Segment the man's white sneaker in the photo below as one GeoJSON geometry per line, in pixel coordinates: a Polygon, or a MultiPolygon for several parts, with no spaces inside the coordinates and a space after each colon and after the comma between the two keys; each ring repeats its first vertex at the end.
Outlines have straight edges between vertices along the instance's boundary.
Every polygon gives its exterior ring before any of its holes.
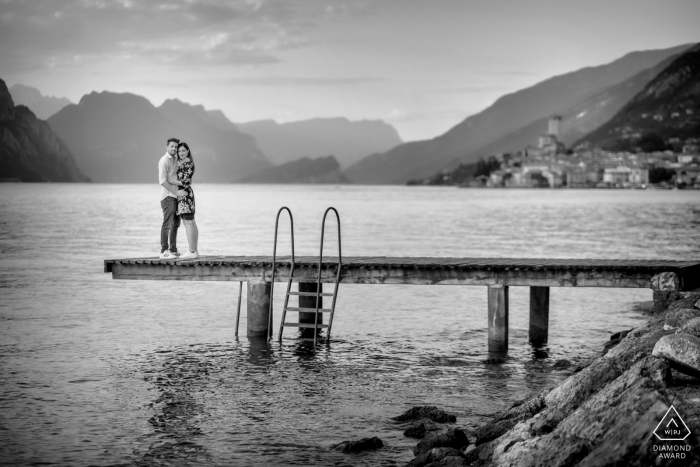
{"type": "Polygon", "coordinates": [[[188,250],[180,256],[180,259],[194,259],[199,257],[198,251],[192,252],[188,250]]]}
{"type": "Polygon", "coordinates": [[[179,259],[181,255],[177,252],[171,252],[170,250],[166,250],[160,254],[159,259],[165,259],[172,260],[179,259]]]}

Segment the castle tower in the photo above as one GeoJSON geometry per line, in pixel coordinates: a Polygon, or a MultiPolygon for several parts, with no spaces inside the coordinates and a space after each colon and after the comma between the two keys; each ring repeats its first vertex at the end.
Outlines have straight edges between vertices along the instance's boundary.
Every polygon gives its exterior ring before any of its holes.
{"type": "Polygon", "coordinates": [[[561,116],[557,115],[552,115],[549,119],[549,129],[548,134],[553,135],[558,139],[559,135],[559,129],[561,118],[561,116]]]}

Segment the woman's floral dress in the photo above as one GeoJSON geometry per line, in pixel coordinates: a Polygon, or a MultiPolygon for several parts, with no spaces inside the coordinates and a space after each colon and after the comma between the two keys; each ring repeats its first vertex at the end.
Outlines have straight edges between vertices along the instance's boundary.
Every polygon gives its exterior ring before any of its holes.
{"type": "Polygon", "coordinates": [[[187,192],[185,196],[179,196],[178,199],[177,215],[182,216],[183,214],[185,219],[193,219],[195,211],[195,200],[193,191],[191,187],[191,183],[195,168],[192,158],[188,155],[186,158],[178,161],[178,165],[177,174],[179,181],[183,183],[182,189],[187,192]]]}

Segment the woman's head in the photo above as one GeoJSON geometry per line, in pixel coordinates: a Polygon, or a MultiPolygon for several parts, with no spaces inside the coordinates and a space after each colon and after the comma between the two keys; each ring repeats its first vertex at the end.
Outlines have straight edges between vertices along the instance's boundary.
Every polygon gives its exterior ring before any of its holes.
{"type": "Polygon", "coordinates": [[[180,142],[178,145],[178,157],[183,159],[189,155],[191,156],[188,144],[185,142],[180,142]]]}

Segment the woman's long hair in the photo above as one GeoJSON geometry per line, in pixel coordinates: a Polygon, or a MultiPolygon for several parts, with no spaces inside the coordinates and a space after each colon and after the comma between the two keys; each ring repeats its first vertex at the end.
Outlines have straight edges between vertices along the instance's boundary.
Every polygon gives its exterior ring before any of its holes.
{"type": "Polygon", "coordinates": [[[188,155],[192,162],[191,161],[192,169],[192,177],[194,174],[195,168],[194,159],[191,151],[187,143],[183,141],[178,144],[178,152],[181,147],[185,147],[188,151],[188,155]]]}

